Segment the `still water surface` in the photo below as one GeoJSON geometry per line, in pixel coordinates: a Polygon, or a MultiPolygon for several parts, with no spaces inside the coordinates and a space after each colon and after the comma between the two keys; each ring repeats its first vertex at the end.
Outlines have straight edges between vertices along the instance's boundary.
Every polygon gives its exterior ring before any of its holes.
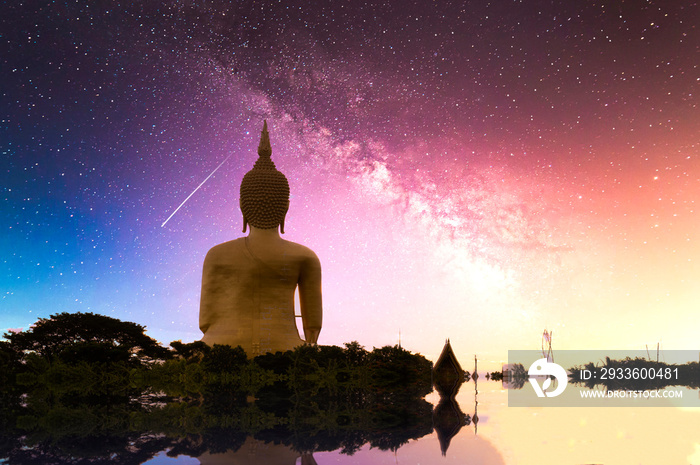
{"type": "MultiPolygon", "coordinates": [[[[459,408],[472,419],[476,409],[479,421],[462,426],[450,442],[444,455],[436,432],[410,442],[394,452],[377,450],[366,445],[351,456],[335,451],[313,453],[313,460],[309,457],[302,458],[281,446],[268,445],[249,439],[238,451],[227,454],[207,455],[197,458],[182,456],[175,458],[167,457],[164,452],[144,463],[149,465],[234,464],[325,464],[368,464],[373,465],[394,464],[489,464],[539,465],[544,464],[614,464],[618,465],[665,464],[700,465],[700,409],[667,407],[654,408],[604,407],[540,408],[508,407],[508,391],[502,389],[501,382],[485,381],[478,380],[478,393],[475,397],[474,382],[464,384],[457,397],[459,408]]],[[[436,406],[439,398],[435,393],[426,398],[436,406]]],[[[698,391],[689,390],[684,394],[698,396],[698,391]]]]}

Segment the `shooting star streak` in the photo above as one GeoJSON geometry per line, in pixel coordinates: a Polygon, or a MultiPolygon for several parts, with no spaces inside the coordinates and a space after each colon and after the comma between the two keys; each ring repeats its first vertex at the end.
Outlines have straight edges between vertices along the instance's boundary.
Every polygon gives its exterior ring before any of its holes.
{"type": "Polygon", "coordinates": [[[202,186],[208,179],[212,177],[221,166],[230,158],[232,154],[230,154],[203,180],[189,195],[170,215],[161,225],[162,228],[178,211],[202,186]]]}

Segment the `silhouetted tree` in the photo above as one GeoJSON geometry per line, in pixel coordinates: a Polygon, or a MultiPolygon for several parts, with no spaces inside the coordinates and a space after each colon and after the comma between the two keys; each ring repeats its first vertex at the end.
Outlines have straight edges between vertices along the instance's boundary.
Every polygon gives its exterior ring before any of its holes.
{"type": "Polygon", "coordinates": [[[21,403],[22,387],[17,385],[15,381],[17,371],[19,371],[20,365],[19,360],[6,341],[0,341],[0,457],[6,456],[6,451],[11,450],[20,446],[19,439],[10,433],[15,427],[15,419],[21,409],[21,403]]]}
{"type": "Polygon", "coordinates": [[[208,351],[203,355],[202,362],[205,371],[213,374],[230,373],[234,373],[240,370],[244,366],[248,364],[246,353],[240,346],[233,347],[226,345],[215,344],[210,351],[208,351]]]}
{"type": "Polygon", "coordinates": [[[349,343],[345,343],[345,352],[347,361],[352,365],[356,366],[364,364],[366,362],[369,352],[362,346],[357,341],[353,341],[349,343]]]}
{"type": "Polygon", "coordinates": [[[8,340],[11,349],[21,357],[28,353],[35,353],[50,360],[59,357],[66,362],[90,361],[94,356],[92,351],[99,350],[100,356],[115,360],[123,359],[126,355],[129,362],[140,364],[169,358],[172,354],[155,340],[145,334],[145,327],[131,322],[126,322],[106,316],[90,313],[63,313],[53,315],[48,319],[41,318],[27,331],[15,333],[7,333],[3,336],[8,340]]]}
{"type": "Polygon", "coordinates": [[[393,393],[401,393],[413,396],[424,396],[432,391],[431,374],[433,363],[419,354],[414,354],[398,346],[386,346],[381,348],[375,348],[368,356],[368,364],[371,370],[372,384],[376,387],[382,389],[391,389],[393,393]],[[403,387],[401,391],[396,390],[397,387],[403,387]]]}
{"type": "Polygon", "coordinates": [[[186,359],[189,361],[200,361],[211,352],[211,347],[202,341],[197,341],[190,343],[184,343],[179,340],[170,343],[170,347],[174,350],[176,355],[186,359]]]}

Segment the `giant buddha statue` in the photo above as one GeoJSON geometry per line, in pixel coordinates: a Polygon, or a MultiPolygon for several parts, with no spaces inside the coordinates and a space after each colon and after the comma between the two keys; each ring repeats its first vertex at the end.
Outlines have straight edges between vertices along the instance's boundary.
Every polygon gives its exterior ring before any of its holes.
{"type": "Polygon", "coordinates": [[[217,245],[207,252],[203,268],[199,323],[203,336],[202,340],[209,345],[222,344],[242,347],[250,358],[268,352],[285,351],[305,343],[316,344],[322,325],[321,267],[317,255],[305,246],[282,239],[279,232],[284,233],[285,219],[289,204],[289,186],[286,177],[278,171],[271,159],[271,148],[266,121],[263,128],[258,149],[259,157],[252,170],[245,174],[240,187],[240,208],[243,215],[243,233],[250,226],[250,231],[247,236],[217,245]],[[299,291],[300,310],[305,340],[300,339],[295,320],[294,297],[297,287],[299,291]]]}

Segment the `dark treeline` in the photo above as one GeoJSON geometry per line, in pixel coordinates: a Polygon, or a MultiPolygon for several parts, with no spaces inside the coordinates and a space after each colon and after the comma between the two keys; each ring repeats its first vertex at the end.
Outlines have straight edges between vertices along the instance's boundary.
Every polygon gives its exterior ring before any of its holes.
{"type": "Polygon", "coordinates": [[[302,453],[338,449],[350,455],[365,444],[393,451],[408,441],[432,433],[432,406],[422,398],[431,392],[431,361],[396,346],[367,350],[355,342],[340,346],[302,346],[293,351],[263,355],[250,360],[240,347],[174,342],[166,349],[145,334],[143,326],[89,313],[61,314],[39,320],[29,331],[5,334],[0,346],[0,456],[7,464],[53,463],[102,463],[137,464],[168,448],[170,456],[224,452],[238,448],[249,437],[284,445],[302,453]]]}

